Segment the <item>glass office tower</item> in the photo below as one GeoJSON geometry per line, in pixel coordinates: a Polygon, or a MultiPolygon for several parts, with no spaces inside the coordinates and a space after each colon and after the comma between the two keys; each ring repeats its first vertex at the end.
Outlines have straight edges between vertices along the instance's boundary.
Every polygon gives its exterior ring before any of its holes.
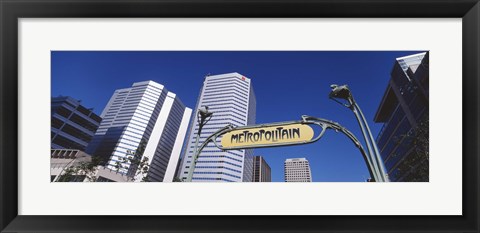
{"type": "MultiPolygon", "coordinates": [[[[190,125],[187,141],[187,145],[183,154],[183,163],[179,171],[179,177],[184,180],[187,177],[195,147],[195,143],[198,129],[198,123],[196,118],[198,109],[203,106],[208,106],[213,115],[211,119],[204,127],[199,141],[199,145],[203,143],[208,136],[220,129],[229,124],[240,126],[250,125],[255,123],[256,109],[256,101],[252,86],[251,79],[248,78],[238,73],[219,74],[221,75],[206,76],[197,102],[195,114],[190,125]]],[[[205,147],[200,155],[193,175],[192,182],[251,182],[253,173],[253,150],[237,150],[223,151],[214,146],[212,143],[205,147]]]]}
{"type": "Polygon", "coordinates": [[[143,152],[143,157],[148,157],[148,162],[150,166],[148,174],[149,181],[164,182],[169,182],[173,180],[191,113],[191,109],[187,108],[174,93],[169,92],[164,86],[152,81],[136,82],[129,88],[116,90],[101,115],[103,119],[92,141],[87,148],[87,153],[103,158],[106,162],[105,166],[109,169],[118,171],[131,177],[135,177],[136,167],[127,162],[122,159],[130,156],[138,150],[143,152]],[[118,163],[122,164],[122,168],[118,169],[118,163]]]}
{"type": "Polygon", "coordinates": [[[426,152],[428,151],[429,83],[429,53],[425,52],[403,57],[397,58],[391,73],[391,77],[379,107],[375,116],[374,121],[384,124],[376,140],[387,170],[389,177],[391,181],[404,182],[414,181],[416,182],[429,180],[429,159],[426,152]]]}

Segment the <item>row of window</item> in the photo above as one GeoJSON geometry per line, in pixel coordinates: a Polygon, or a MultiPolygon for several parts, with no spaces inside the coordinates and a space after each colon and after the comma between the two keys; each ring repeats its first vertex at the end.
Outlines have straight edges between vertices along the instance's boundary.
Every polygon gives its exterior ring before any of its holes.
{"type": "Polygon", "coordinates": [[[204,94],[204,95],[213,94],[220,94],[224,92],[231,92],[229,91],[237,92],[244,95],[248,95],[248,93],[247,91],[236,88],[229,87],[226,87],[222,88],[206,88],[204,94]]]}
{"type": "Polygon", "coordinates": [[[232,112],[237,114],[245,118],[245,114],[247,110],[246,109],[242,109],[232,106],[215,106],[213,107],[209,107],[209,108],[214,114],[215,117],[215,113],[220,112],[222,112],[222,110],[226,110],[228,112],[232,112]],[[233,111],[232,109],[239,111],[237,112],[233,111]]]}
{"type": "Polygon", "coordinates": [[[233,81],[235,82],[221,83],[213,83],[209,82],[205,87],[205,89],[211,90],[213,89],[232,88],[234,87],[238,89],[238,90],[247,91],[249,87],[243,83],[238,81],[233,81]]]}
{"type": "Polygon", "coordinates": [[[210,106],[211,104],[220,103],[235,103],[240,104],[245,107],[247,106],[246,102],[240,101],[238,100],[240,99],[230,98],[224,98],[226,99],[221,99],[206,101],[202,101],[202,105],[206,105],[210,106]]]}
{"type": "Polygon", "coordinates": [[[236,96],[242,100],[247,100],[247,96],[241,95],[241,94],[237,92],[233,92],[231,91],[229,92],[222,92],[211,94],[203,95],[203,100],[210,99],[214,98],[212,99],[224,98],[232,96],[236,96]]]}
{"type": "Polygon", "coordinates": [[[210,180],[214,181],[213,180],[217,181],[220,180],[230,182],[236,182],[234,181],[222,178],[215,178],[199,177],[193,177],[192,180],[210,180]]]}
{"type": "Polygon", "coordinates": [[[236,178],[241,179],[241,177],[239,176],[233,175],[228,173],[222,172],[194,172],[194,174],[217,174],[230,176],[236,178]]]}
{"type": "MultiPolygon", "coordinates": [[[[201,158],[224,158],[239,162],[243,162],[244,161],[235,158],[224,155],[202,155],[201,158]]],[[[189,163],[192,161],[187,161],[187,163],[189,163]]],[[[191,156],[190,157],[191,159],[191,156]]]]}
{"type": "MultiPolygon", "coordinates": [[[[230,125],[234,125],[234,124],[230,122],[208,122],[206,126],[209,126],[218,125],[218,127],[210,127],[207,129],[215,129],[217,130],[225,126],[230,125]]],[[[234,121],[240,125],[235,125],[236,126],[245,125],[244,123],[240,123],[236,121],[234,121]]],[[[197,128],[196,126],[194,134],[195,133],[196,133],[197,130],[198,132],[198,126],[197,128]]],[[[208,128],[203,128],[206,129],[208,128]]]]}
{"type": "MultiPolygon", "coordinates": [[[[66,116],[65,117],[66,112],[64,111],[65,109],[61,107],[61,108],[56,109],[55,108],[54,113],[58,114],[59,118],[60,119],[64,121],[69,120],[79,125],[88,130],[95,132],[97,129],[99,125],[99,123],[98,123],[89,117],[85,116],[82,116],[76,113],[71,113],[73,112],[69,111],[70,113],[66,116]],[[64,117],[63,118],[63,119],[60,118],[64,117]]],[[[52,116],[54,115],[56,114],[52,114],[52,116]]]]}
{"type": "Polygon", "coordinates": [[[244,81],[243,82],[240,78],[232,76],[232,77],[223,78],[219,78],[215,79],[207,78],[207,85],[210,86],[215,86],[229,84],[240,84],[241,86],[248,87],[248,82],[244,81]]]}
{"type": "Polygon", "coordinates": [[[239,95],[240,94],[233,93],[235,94],[224,96],[207,97],[203,97],[202,100],[202,102],[204,102],[212,100],[218,100],[222,98],[236,98],[237,100],[244,101],[246,103],[248,99],[247,98],[247,97],[239,95]]]}
{"type": "Polygon", "coordinates": [[[222,85],[235,83],[245,87],[248,88],[248,83],[243,81],[244,82],[240,81],[240,78],[236,77],[230,77],[226,78],[212,79],[207,79],[207,85],[208,87],[212,87],[216,85],[222,85]]]}
{"type": "MultiPolygon", "coordinates": [[[[241,166],[237,164],[232,163],[225,161],[217,161],[201,160],[199,159],[197,162],[197,164],[206,163],[224,163],[234,166],[241,168],[243,166],[241,166]]],[[[205,158],[205,156],[201,157],[204,158],[205,158]]]]}
{"type": "Polygon", "coordinates": [[[235,108],[232,106],[235,106],[245,111],[247,110],[246,106],[237,104],[238,103],[231,101],[233,102],[224,102],[215,104],[211,104],[203,103],[203,104],[208,106],[209,108],[214,109],[218,109],[220,107],[230,107],[235,108]]]}
{"type": "Polygon", "coordinates": [[[242,172],[231,168],[230,168],[222,166],[197,166],[194,168],[198,169],[196,168],[201,168],[210,169],[208,168],[215,169],[226,169],[237,173],[241,173],[242,172]]]}
{"type": "Polygon", "coordinates": [[[52,142],[52,143],[62,147],[66,149],[74,149],[85,150],[86,146],[76,142],[61,135],[56,134],[53,139],[52,142]]]}

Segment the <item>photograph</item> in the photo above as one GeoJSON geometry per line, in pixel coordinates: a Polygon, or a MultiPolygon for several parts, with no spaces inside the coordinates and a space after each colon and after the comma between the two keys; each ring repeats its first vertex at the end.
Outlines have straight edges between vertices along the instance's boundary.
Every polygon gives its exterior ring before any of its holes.
{"type": "Polygon", "coordinates": [[[380,182],[429,182],[429,51],[98,51],[74,51],[52,50],[51,55],[51,135],[50,182],[380,182]]]}
{"type": "Polygon", "coordinates": [[[318,232],[479,233],[479,166],[480,0],[377,0],[373,1],[327,0],[296,1],[292,0],[253,1],[125,0],[94,1],[88,0],[0,0],[0,49],[0,191],[0,232],[252,232],[318,232]]]}

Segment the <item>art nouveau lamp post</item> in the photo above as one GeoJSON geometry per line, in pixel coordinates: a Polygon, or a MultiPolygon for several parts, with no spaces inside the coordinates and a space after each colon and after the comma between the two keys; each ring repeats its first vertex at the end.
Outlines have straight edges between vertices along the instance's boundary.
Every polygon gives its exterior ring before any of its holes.
{"type": "Polygon", "coordinates": [[[369,127],[367,122],[360,108],[353,97],[353,96],[347,85],[340,86],[333,84],[331,86],[332,90],[329,95],[329,98],[337,102],[353,111],[360,127],[369,153],[368,159],[370,164],[374,167],[372,169],[377,177],[376,182],[387,182],[389,181],[385,171],[385,167],[382,159],[376,144],[369,127]],[[336,99],[343,99],[347,101],[347,103],[340,102],[336,99]]]}
{"type": "Polygon", "coordinates": [[[191,162],[188,175],[186,181],[187,182],[191,182],[192,180],[193,174],[197,161],[198,157],[198,153],[197,153],[199,141],[201,133],[203,127],[211,118],[213,114],[213,113],[208,111],[208,106],[205,106],[198,109],[197,120],[199,129],[198,127],[195,145],[195,149],[191,162]]]}

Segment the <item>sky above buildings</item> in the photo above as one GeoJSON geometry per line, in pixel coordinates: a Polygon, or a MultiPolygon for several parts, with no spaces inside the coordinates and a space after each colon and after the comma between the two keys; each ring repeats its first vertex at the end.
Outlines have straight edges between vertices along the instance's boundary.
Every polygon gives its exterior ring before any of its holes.
{"type": "MultiPolygon", "coordinates": [[[[251,79],[257,100],[256,123],[267,123],[283,121],[300,120],[302,115],[308,115],[336,121],[351,131],[363,142],[356,119],[351,111],[328,98],[331,84],[348,84],[355,98],[362,109],[375,137],[383,125],[372,121],[390,79],[390,73],[396,58],[417,53],[421,51],[358,51],[354,52],[342,51],[274,51],[198,51],[194,52],[182,51],[137,51],[119,52],[103,51],[99,52],[81,51],[53,51],[52,56],[52,71],[51,90],[52,96],[70,96],[81,101],[85,107],[92,108],[99,115],[116,89],[129,87],[135,82],[150,80],[163,84],[170,91],[175,93],[187,107],[194,109],[205,75],[237,72],[251,79]]],[[[359,151],[346,136],[329,130],[319,142],[313,144],[282,147],[255,149],[255,155],[263,156],[272,169],[272,181],[284,181],[283,162],[288,158],[307,158],[310,163],[314,182],[361,182],[370,177],[367,168],[359,151]]]]}

